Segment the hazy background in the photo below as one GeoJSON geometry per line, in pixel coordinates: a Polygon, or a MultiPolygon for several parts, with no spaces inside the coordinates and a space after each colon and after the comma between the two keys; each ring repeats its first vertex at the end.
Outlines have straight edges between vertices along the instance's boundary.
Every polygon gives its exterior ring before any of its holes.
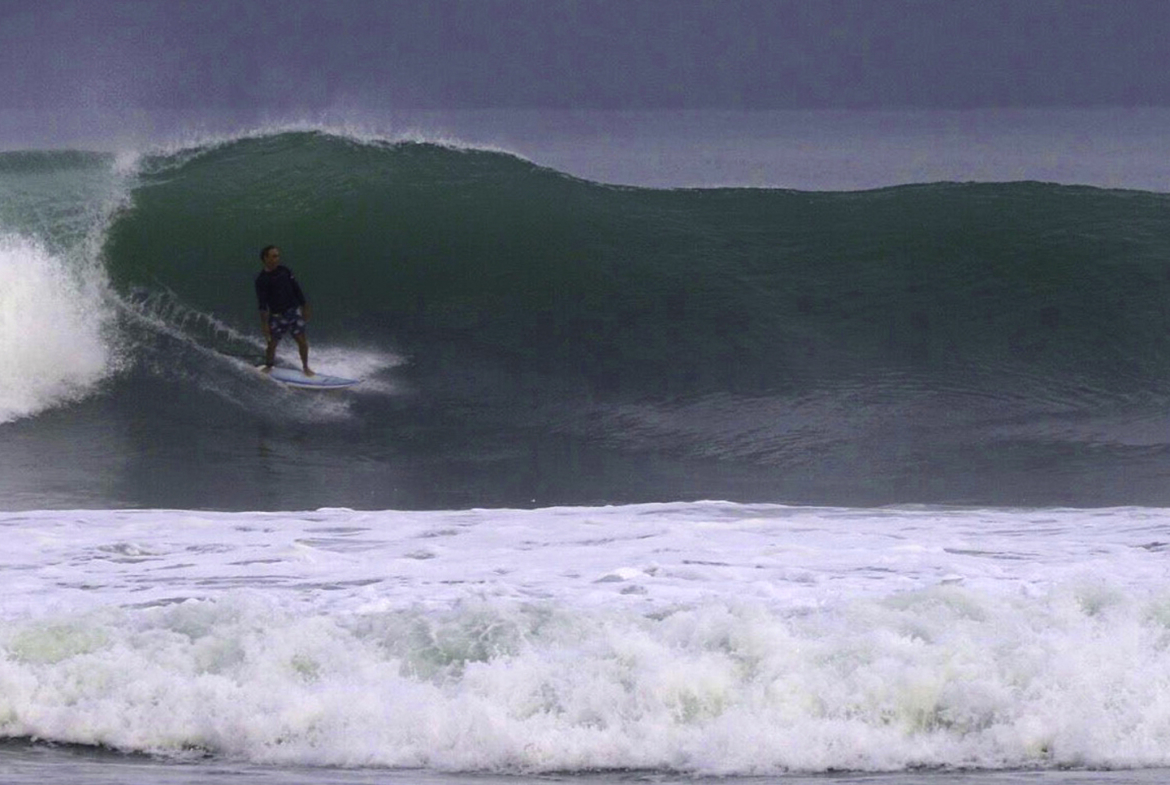
{"type": "Polygon", "coordinates": [[[1160,190],[1170,189],[1170,161],[1163,131],[1170,116],[1169,2],[1142,0],[1103,3],[1048,0],[356,0],[0,0],[0,149],[88,148],[135,151],[296,123],[392,138],[444,139],[502,148],[576,175],[607,182],[660,186],[738,185],[845,190],[942,179],[1041,180],[1160,190]]]}
{"type": "Polygon", "coordinates": [[[618,109],[652,108],[801,109],[949,108],[1051,106],[1161,106],[1170,102],[1167,42],[1170,3],[1145,0],[1106,3],[1051,0],[484,0],[336,0],[3,0],[0,4],[0,102],[4,110],[67,109],[71,112],[205,109],[246,113],[316,111],[349,107],[415,109],[515,107],[618,109]]]}

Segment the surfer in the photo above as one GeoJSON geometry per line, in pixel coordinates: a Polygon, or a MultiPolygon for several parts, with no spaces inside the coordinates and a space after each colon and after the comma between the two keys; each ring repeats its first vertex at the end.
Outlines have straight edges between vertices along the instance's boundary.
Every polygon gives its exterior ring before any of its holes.
{"type": "Polygon", "coordinates": [[[274,364],[277,345],[285,333],[291,334],[297,343],[305,376],[315,376],[308,363],[309,348],[305,332],[305,322],[310,318],[310,307],[299,285],[290,269],[280,264],[280,252],[278,246],[268,245],[261,250],[260,256],[264,269],[256,276],[255,287],[259,305],[263,333],[267,343],[264,372],[270,372],[274,364]]]}

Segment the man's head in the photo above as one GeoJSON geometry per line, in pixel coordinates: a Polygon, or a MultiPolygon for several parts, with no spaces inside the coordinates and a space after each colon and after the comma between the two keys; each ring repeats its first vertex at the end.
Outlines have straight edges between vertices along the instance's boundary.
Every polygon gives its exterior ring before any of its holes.
{"type": "Polygon", "coordinates": [[[263,248],[260,253],[261,260],[265,269],[270,271],[276,268],[280,262],[280,252],[278,247],[274,245],[268,245],[263,248]]]}

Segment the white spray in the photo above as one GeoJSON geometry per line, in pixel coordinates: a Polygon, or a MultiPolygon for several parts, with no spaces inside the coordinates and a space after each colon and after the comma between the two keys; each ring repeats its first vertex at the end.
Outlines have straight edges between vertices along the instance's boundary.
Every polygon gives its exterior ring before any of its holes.
{"type": "Polygon", "coordinates": [[[66,259],[50,252],[43,244],[19,234],[0,235],[0,355],[5,370],[0,375],[0,422],[9,422],[85,396],[114,366],[107,312],[103,303],[105,288],[104,274],[87,266],[81,271],[71,269],[66,259]]]}

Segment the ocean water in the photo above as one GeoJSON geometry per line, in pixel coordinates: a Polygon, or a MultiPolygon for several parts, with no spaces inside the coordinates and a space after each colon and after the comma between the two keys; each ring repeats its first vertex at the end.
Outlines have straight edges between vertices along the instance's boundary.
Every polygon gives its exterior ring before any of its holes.
{"type": "Polygon", "coordinates": [[[1167,593],[1170,278],[1163,112],[1074,112],[852,114],[467,113],[371,123],[268,123],[248,130],[177,125],[132,141],[107,129],[25,145],[11,126],[0,172],[0,527],[9,543],[0,558],[0,778],[15,782],[324,782],[738,781],[952,783],[1159,782],[1170,765],[1170,597],[1167,593]],[[259,247],[278,242],[315,308],[309,327],[315,368],[365,380],[344,394],[291,391],[256,375],[262,351],[252,291],[259,247]]]}

